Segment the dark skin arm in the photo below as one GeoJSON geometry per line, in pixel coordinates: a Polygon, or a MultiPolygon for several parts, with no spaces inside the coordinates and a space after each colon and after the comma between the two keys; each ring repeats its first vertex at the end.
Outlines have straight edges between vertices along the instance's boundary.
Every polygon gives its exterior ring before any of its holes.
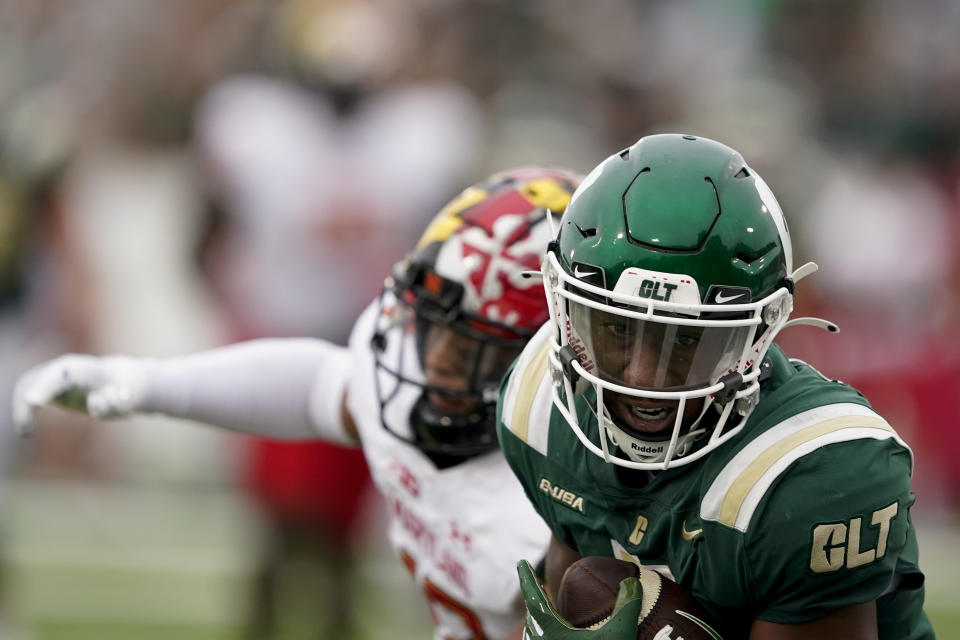
{"type": "MultiPolygon", "coordinates": [[[[804,624],[790,625],[780,624],[759,620],[753,622],[748,640],[829,640],[839,638],[846,640],[877,640],[876,604],[872,601],[867,603],[847,607],[818,620],[804,624]]],[[[545,574],[545,589],[552,598],[567,567],[582,556],[554,536],[547,552],[545,574]]]]}
{"type": "Polygon", "coordinates": [[[549,597],[553,599],[562,577],[567,568],[576,561],[581,558],[581,555],[554,536],[552,539],[546,555],[545,567],[544,586],[549,597]]]}
{"type": "Polygon", "coordinates": [[[777,624],[756,619],[751,628],[749,640],[823,640],[841,638],[848,640],[874,640],[878,638],[875,601],[846,607],[816,621],[794,625],[777,624]]]}

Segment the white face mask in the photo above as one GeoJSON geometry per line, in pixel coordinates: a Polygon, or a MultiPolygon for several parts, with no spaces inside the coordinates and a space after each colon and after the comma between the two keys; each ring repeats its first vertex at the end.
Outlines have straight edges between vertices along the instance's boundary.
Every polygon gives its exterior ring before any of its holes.
{"type": "MultiPolygon", "coordinates": [[[[670,443],[670,437],[656,440],[644,438],[629,434],[618,426],[611,418],[608,412],[604,411],[601,421],[611,442],[631,460],[638,463],[662,463],[666,458],[670,443]]],[[[706,433],[706,429],[696,427],[702,417],[702,413],[689,432],[678,436],[675,453],[675,457],[682,457],[690,451],[694,443],[706,433]]]]}
{"type": "Polygon", "coordinates": [[[621,278],[626,283],[611,290],[592,285],[565,272],[553,253],[548,253],[542,267],[552,315],[560,329],[549,360],[556,383],[554,402],[586,448],[608,461],[626,467],[653,470],[690,463],[728,440],[741,430],[750,411],[741,411],[759,391],[760,364],[776,333],[783,327],[792,307],[792,295],[783,287],[763,299],[751,301],[748,295],[737,295],[733,287],[726,292],[728,303],[702,303],[693,277],[636,270],[621,278]],[[599,442],[590,441],[578,422],[574,397],[584,397],[598,417],[601,436],[599,442]],[[712,405],[718,410],[718,418],[702,425],[703,416],[712,405]],[[627,459],[611,455],[610,441],[623,451],[627,459]],[[659,291],[643,289],[647,281],[664,283],[659,291]],[[582,395],[593,388],[593,397],[582,395]]]}

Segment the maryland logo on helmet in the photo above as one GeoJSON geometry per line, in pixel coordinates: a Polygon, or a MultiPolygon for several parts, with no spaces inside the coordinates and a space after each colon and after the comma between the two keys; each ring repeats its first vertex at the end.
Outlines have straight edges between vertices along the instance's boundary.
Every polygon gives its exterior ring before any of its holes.
{"type": "Polygon", "coordinates": [[[559,215],[566,209],[580,177],[564,170],[532,167],[505,171],[469,188],[444,207],[428,227],[414,252],[398,265],[383,294],[376,338],[377,388],[384,428],[416,446],[441,467],[496,448],[495,409],[500,379],[531,336],[548,318],[547,303],[541,279],[528,277],[525,272],[538,270],[554,229],[548,221],[548,210],[559,215]]]}
{"type": "MultiPolygon", "coordinates": [[[[547,319],[547,309],[540,281],[522,276],[525,271],[537,270],[550,237],[550,229],[546,219],[547,210],[559,215],[564,211],[579,181],[579,176],[564,170],[528,167],[498,173],[482,183],[469,187],[442,209],[430,224],[418,243],[413,262],[429,266],[432,274],[464,286],[461,310],[479,315],[488,320],[521,329],[535,329],[547,319]]],[[[428,287],[430,276],[426,276],[424,285],[428,287]]],[[[434,287],[439,286],[439,280],[433,280],[434,287]]]]}

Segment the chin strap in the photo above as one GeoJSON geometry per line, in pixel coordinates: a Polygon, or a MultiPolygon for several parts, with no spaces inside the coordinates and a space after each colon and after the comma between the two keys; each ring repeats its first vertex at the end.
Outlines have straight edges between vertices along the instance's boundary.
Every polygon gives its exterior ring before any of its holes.
{"type": "MultiPolygon", "coordinates": [[[[604,408],[604,414],[603,418],[604,430],[612,443],[617,447],[632,461],[644,463],[656,463],[664,461],[670,444],[670,439],[660,440],[645,440],[627,433],[615,423],[604,408]]],[[[676,450],[673,457],[681,457],[687,453],[691,445],[706,433],[706,429],[702,428],[693,430],[678,436],[676,450]]],[[[697,421],[692,427],[696,427],[700,421],[699,417],[697,421]]]]}

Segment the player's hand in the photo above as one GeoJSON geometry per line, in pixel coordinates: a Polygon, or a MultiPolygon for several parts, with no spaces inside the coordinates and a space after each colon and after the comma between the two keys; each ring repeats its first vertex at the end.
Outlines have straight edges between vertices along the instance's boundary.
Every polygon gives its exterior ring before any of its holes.
{"type": "Polygon", "coordinates": [[[139,408],[144,397],[146,382],[143,361],[125,356],[97,357],[71,354],[59,357],[36,366],[20,376],[15,386],[12,401],[12,416],[15,427],[21,435],[27,435],[33,430],[36,411],[42,406],[56,404],[67,408],[85,412],[96,418],[110,418],[128,416],[139,408]]]}
{"type": "Polygon", "coordinates": [[[634,578],[624,580],[620,588],[613,614],[607,622],[595,630],[572,627],[556,610],[542,589],[529,563],[522,559],[517,567],[527,612],[523,640],[535,640],[539,638],[546,640],[636,640],[638,633],[638,621],[642,620],[643,600],[643,592],[639,581],[634,578]]]}

